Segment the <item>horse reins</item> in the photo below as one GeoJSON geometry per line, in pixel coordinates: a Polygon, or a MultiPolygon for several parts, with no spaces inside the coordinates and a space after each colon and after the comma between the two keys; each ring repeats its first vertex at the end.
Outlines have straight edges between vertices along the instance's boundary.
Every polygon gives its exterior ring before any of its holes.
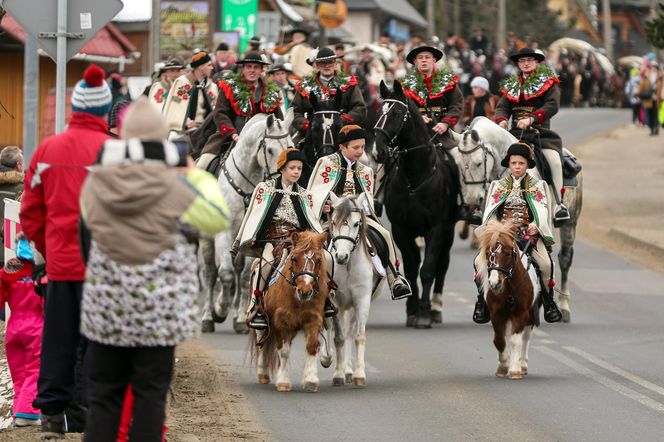
{"type": "Polygon", "coordinates": [[[320,153],[324,147],[332,147],[334,150],[336,147],[334,140],[334,135],[332,131],[332,124],[325,123],[325,117],[327,114],[336,115],[341,115],[341,112],[334,110],[324,110],[312,112],[314,116],[319,115],[323,115],[323,137],[322,144],[317,148],[319,149],[314,148],[314,154],[317,159],[320,153]]]}

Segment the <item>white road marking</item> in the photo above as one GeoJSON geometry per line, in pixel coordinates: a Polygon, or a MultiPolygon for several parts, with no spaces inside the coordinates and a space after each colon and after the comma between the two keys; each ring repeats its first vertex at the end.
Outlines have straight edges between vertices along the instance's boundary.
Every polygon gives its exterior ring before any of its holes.
{"type": "Polygon", "coordinates": [[[664,414],[664,404],[654,400],[603,375],[576,362],[564,355],[548,347],[536,346],[535,348],[571,368],[591,380],[600,384],[645,406],[653,410],[664,414]]]}
{"type": "Polygon", "coordinates": [[[616,374],[642,387],[658,394],[664,396],[664,388],[645,379],[628,372],[601,359],[578,348],[571,346],[565,346],[564,349],[577,355],[598,366],[616,374]]]}

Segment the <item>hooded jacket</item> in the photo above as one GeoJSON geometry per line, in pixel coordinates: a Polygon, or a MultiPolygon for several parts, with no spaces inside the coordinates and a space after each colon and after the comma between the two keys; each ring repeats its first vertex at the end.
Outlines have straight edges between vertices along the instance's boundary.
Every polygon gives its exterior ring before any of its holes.
{"type": "Polygon", "coordinates": [[[87,338],[103,344],[124,347],[149,346],[170,346],[194,336],[198,328],[198,310],[195,300],[198,294],[197,261],[194,247],[187,242],[181,230],[183,224],[190,226],[205,234],[213,235],[228,226],[228,212],[214,177],[199,169],[188,169],[184,175],[160,161],[147,161],[140,163],[96,166],[86,182],[81,193],[81,212],[83,220],[92,237],[81,311],[81,331],[87,338]]]}

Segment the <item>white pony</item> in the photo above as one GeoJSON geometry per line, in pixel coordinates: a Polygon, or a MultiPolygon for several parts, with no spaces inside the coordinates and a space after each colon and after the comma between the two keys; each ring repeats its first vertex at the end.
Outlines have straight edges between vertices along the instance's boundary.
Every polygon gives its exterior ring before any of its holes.
{"type": "MultiPolygon", "coordinates": [[[[459,167],[462,180],[461,185],[464,202],[470,206],[471,210],[476,209],[482,211],[485,204],[485,194],[491,181],[496,180],[503,176],[508,170],[499,164],[504,157],[510,145],[516,142],[517,138],[509,132],[485,117],[475,117],[467,130],[461,134],[451,132],[456,141],[458,146],[450,151],[459,167]]],[[[559,261],[561,273],[561,281],[559,301],[559,305],[563,315],[563,322],[570,322],[570,307],[569,303],[570,293],[568,285],[568,273],[572,263],[576,224],[581,212],[582,204],[582,173],[576,176],[577,182],[576,186],[566,185],[564,199],[572,219],[559,228],[560,238],[560,244],[559,261]]],[[[542,179],[537,168],[527,170],[529,174],[535,178],[542,179]]],[[[572,155],[567,149],[563,148],[564,155],[572,155]]]]}
{"type": "MultiPolygon", "coordinates": [[[[330,194],[333,210],[330,228],[331,240],[330,249],[335,261],[334,278],[338,286],[335,299],[339,307],[339,313],[334,319],[334,339],[336,354],[336,367],[333,377],[333,386],[340,386],[352,382],[355,387],[363,387],[366,383],[365,358],[366,340],[366,326],[369,315],[371,301],[381,292],[384,277],[374,272],[374,259],[369,252],[366,217],[367,213],[367,203],[365,194],[340,198],[330,194]],[[351,356],[352,345],[346,345],[346,341],[352,337],[355,344],[355,353],[351,356]],[[354,358],[355,368],[351,367],[354,358]]],[[[329,366],[323,355],[320,362],[325,366],[329,366]]],[[[327,336],[331,337],[331,327],[327,336]]]]}
{"type": "Polygon", "coordinates": [[[234,259],[229,252],[241,225],[247,205],[256,184],[277,174],[275,164],[280,152],[293,145],[288,131],[293,120],[293,111],[289,110],[283,121],[273,115],[257,114],[248,121],[244,127],[237,143],[231,150],[221,167],[218,181],[231,215],[231,224],[229,229],[216,236],[214,241],[201,241],[201,254],[204,262],[203,283],[203,290],[206,295],[205,306],[202,321],[202,332],[214,332],[214,322],[224,322],[232,305],[234,310],[233,319],[234,330],[238,333],[248,332],[245,322],[249,293],[247,272],[249,265],[241,254],[234,259]],[[217,277],[221,283],[221,293],[216,297],[218,282],[217,277]]]}

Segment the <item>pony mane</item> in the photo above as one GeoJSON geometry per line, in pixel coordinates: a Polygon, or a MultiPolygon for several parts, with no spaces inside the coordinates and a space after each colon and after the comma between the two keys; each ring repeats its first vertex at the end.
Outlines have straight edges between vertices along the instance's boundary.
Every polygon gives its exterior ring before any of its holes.
{"type": "Polygon", "coordinates": [[[509,225],[495,220],[492,220],[483,227],[479,237],[480,243],[480,248],[484,253],[488,248],[492,247],[499,242],[506,244],[511,244],[515,238],[515,234],[509,225]]]}

